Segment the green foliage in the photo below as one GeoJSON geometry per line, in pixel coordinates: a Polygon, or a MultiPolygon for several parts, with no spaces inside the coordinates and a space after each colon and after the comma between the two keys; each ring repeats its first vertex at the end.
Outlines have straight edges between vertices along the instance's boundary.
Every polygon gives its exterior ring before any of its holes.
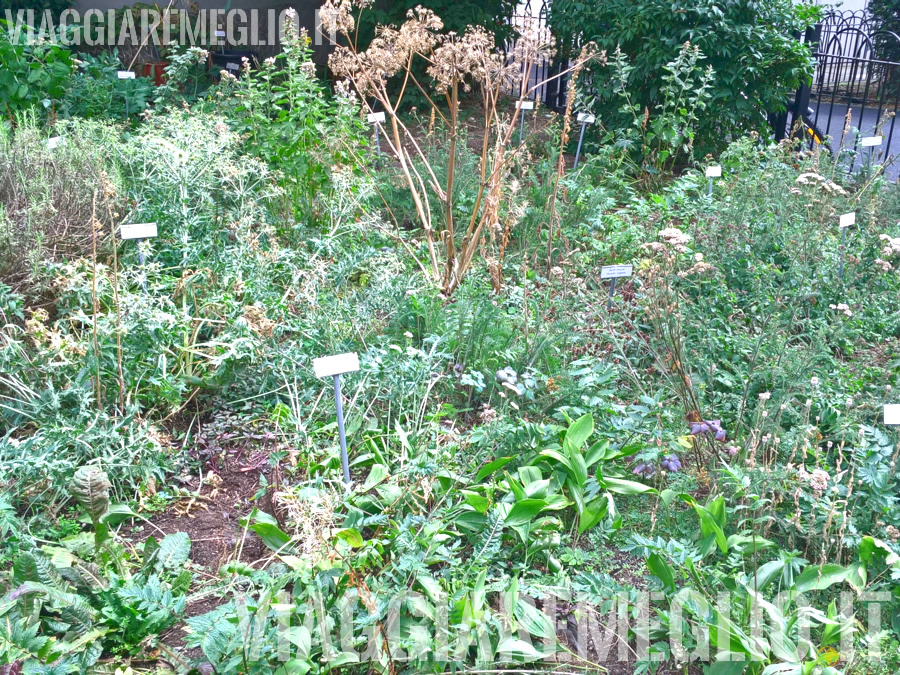
{"type": "MultiPolygon", "coordinates": [[[[573,54],[575,40],[594,41],[611,56],[619,48],[633,68],[628,73],[627,87],[634,106],[653,115],[663,98],[663,78],[667,64],[674,62],[686,42],[706,56],[715,72],[711,82],[709,106],[699,114],[696,145],[700,154],[724,147],[728,140],[750,130],[765,131],[767,111],[782,110],[800,83],[812,76],[812,60],[808,49],[791,35],[796,31],[802,32],[818,16],[815,8],[785,0],[770,2],[721,2],[714,0],[671,2],[667,0],[615,0],[597,5],[576,0],[555,0],[550,7],[549,23],[555,34],[560,37],[562,53],[573,54]]],[[[595,97],[592,109],[609,129],[627,128],[631,123],[631,111],[621,112],[617,92],[620,86],[616,74],[607,67],[593,66],[590,71],[591,89],[595,97]]]]}
{"type": "Polygon", "coordinates": [[[102,51],[98,55],[80,54],[78,69],[68,84],[65,95],[59,106],[60,115],[66,117],[105,117],[109,119],[126,118],[126,112],[134,117],[148,108],[152,91],[152,84],[147,78],[119,79],[117,73],[125,68],[115,49],[111,51],[102,51]]]}
{"type": "Polygon", "coordinates": [[[50,40],[31,40],[27,38],[28,26],[21,26],[19,32],[14,29],[15,25],[0,18],[0,61],[4,64],[0,74],[0,112],[10,123],[14,123],[16,113],[34,107],[50,111],[64,95],[66,86],[73,71],[73,62],[69,50],[50,40]]]}

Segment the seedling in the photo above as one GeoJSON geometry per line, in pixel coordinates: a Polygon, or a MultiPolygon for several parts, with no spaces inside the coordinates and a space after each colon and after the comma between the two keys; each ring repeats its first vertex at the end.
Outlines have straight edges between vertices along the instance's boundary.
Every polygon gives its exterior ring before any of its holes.
{"type": "Polygon", "coordinates": [[[349,487],[351,480],[349,468],[341,393],[341,374],[359,371],[359,361],[356,353],[346,353],[342,354],[322,357],[313,360],[314,372],[318,378],[333,377],[337,419],[341,452],[341,460],[345,484],[349,487]]]}

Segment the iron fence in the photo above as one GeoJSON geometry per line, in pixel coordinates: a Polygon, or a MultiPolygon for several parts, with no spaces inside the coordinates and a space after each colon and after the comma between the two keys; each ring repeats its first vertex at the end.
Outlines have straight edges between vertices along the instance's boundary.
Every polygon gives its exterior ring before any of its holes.
{"type": "MultiPolygon", "coordinates": [[[[900,52],[900,36],[877,28],[864,13],[831,11],[821,22],[807,32],[805,38],[812,48],[816,66],[812,82],[799,90],[789,115],[780,118],[790,127],[805,114],[819,134],[840,141],[848,117],[851,126],[863,136],[883,135],[881,152],[884,156],[895,155],[900,148],[900,133],[895,134],[896,115],[900,110],[900,64],[884,56],[900,52]]],[[[776,138],[784,136],[785,128],[776,126],[776,138]]]]}

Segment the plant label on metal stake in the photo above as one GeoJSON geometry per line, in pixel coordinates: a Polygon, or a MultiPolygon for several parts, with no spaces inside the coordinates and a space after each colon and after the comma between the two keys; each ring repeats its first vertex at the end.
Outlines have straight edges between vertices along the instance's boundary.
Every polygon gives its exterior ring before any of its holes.
{"type": "Polygon", "coordinates": [[[582,112],[577,115],[577,121],[581,123],[581,127],[578,144],[577,146],[575,160],[573,169],[577,169],[579,158],[586,126],[595,122],[595,117],[594,115],[582,112]]]}
{"type": "Polygon", "coordinates": [[[359,362],[357,353],[346,353],[336,355],[321,357],[313,360],[315,376],[320,378],[333,377],[334,388],[342,467],[345,483],[349,487],[351,481],[346,443],[346,439],[341,396],[341,374],[359,371],[359,362]]]}
{"type": "MultiPolygon", "coordinates": [[[[131,71],[117,71],[117,78],[120,80],[124,80],[135,79],[135,73],[131,71]]],[[[125,107],[126,117],[130,116],[129,115],[129,102],[127,92],[124,96],[125,102],[125,107]]]]}
{"type": "Polygon", "coordinates": [[[884,424],[892,426],[900,426],[900,404],[884,404],[883,410],[884,424]]]}
{"type": "Polygon", "coordinates": [[[520,122],[520,134],[519,145],[523,142],[525,110],[534,110],[534,101],[523,101],[519,100],[521,101],[516,101],[516,109],[523,111],[521,115],[520,122]]]}
{"type": "Polygon", "coordinates": [[[376,152],[380,155],[379,125],[385,122],[386,118],[384,111],[380,112],[375,112],[367,114],[367,120],[369,123],[374,125],[375,131],[376,152]]]}
{"type": "Polygon", "coordinates": [[[861,147],[865,148],[866,147],[870,148],[866,161],[867,169],[867,175],[871,173],[871,168],[874,150],[875,147],[882,145],[883,137],[881,136],[872,136],[870,137],[863,137],[861,140],[861,147]]]}
{"type": "Polygon", "coordinates": [[[616,287],[617,278],[627,278],[632,276],[633,272],[633,265],[626,264],[624,265],[619,265],[603,266],[601,269],[601,280],[607,279],[611,279],[611,283],[607,305],[607,311],[611,311],[612,302],[616,287]]]}
{"type": "Polygon", "coordinates": [[[722,167],[717,165],[715,166],[710,166],[706,168],[705,175],[709,179],[708,188],[708,196],[711,197],[713,192],[713,178],[721,177],[722,173],[722,167]]]}
{"type": "MultiPolygon", "coordinates": [[[[143,239],[158,237],[157,227],[156,223],[140,223],[138,224],[128,224],[120,226],[119,232],[121,240],[136,240],[138,251],[139,263],[143,271],[145,263],[145,257],[141,245],[143,239]]],[[[144,293],[147,294],[146,277],[142,273],[142,288],[144,293]]]]}
{"type": "Polygon", "coordinates": [[[839,266],[839,279],[843,280],[844,260],[847,229],[856,223],[856,216],[855,212],[840,215],[839,222],[839,226],[841,230],[841,240],[839,266]]]}

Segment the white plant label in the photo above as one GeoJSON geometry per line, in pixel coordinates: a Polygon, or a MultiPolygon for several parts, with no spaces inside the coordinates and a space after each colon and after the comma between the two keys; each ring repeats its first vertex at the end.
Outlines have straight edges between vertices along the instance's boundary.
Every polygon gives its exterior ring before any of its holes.
{"type": "Polygon", "coordinates": [[[48,149],[54,149],[65,144],[65,139],[62,137],[52,137],[47,140],[47,145],[48,149]]]}
{"type": "Polygon", "coordinates": [[[534,110],[534,101],[516,101],[516,109],[530,110],[534,110]]]}
{"type": "Polygon", "coordinates": [[[379,123],[384,123],[386,119],[385,112],[376,112],[367,114],[367,120],[370,124],[378,122],[379,123]]]}
{"type": "Polygon", "coordinates": [[[844,228],[849,227],[855,224],[856,220],[856,216],[855,212],[845,214],[841,215],[839,221],[839,227],[844,228]]]}
{"type": "Polygon", "coordinates": [[[706,168],[705,174],[707,178],[711,178],[722,177],[722,166],[710,166],[706,168]]]}
{"type": "Polygon", "coordinates": [[[584,112],[577,114],[577,122],[585,124],[593,124],[595,121],[595,117],[593,114],[583,113],[584,112]]]}
{"type": "Polygon", "coordinates": [[[226,34],[224,30],[216,30],[214,35],[218,38],[225,38],[226,34]]]}
{"type": "Polygon", "coordinates": [[[352,353],[347,353],[317,358],[313,360],[314,371],[316,376],[321,378],[359,371],[359,365],[358,354],[352,353]]]}
{"type": "Polygon", "coordinates": [[[226,69],[232,71],[237,71],[240,69],[240,65],[236,63],[230,62],[226,64],[226,69]]]}
{"type": "Polygon", "coordinates": [[[156,222],[151,223],[143,223],[122,225],[119,230],[121,239],[126,240],[154,238],[158,236],[156,222]]]}
{"type": "Polygon", "coordinates": [[[884,404],[884,425],[900,425],[900,404],[884,404]]]}
{"type": "Polygon", "coordinates": [[[871,137],[863,137],[861,140],[861,147],[870,147],[881,146],[883,141],[883,136],[873,136],[871,137]]]}
{"type": "Polygon", "coordinates": [[[135,73],[131,71],[117,71],[117,76],[119,80],[135,79],[135,73]]]}
{"type": "Polygon", "coordinates": [[[631,277],[633,273],[633,265],[627,264],[629,265],[621,265],[603,266],[601,269],[601,279],[611,279],[631,277]]]}

